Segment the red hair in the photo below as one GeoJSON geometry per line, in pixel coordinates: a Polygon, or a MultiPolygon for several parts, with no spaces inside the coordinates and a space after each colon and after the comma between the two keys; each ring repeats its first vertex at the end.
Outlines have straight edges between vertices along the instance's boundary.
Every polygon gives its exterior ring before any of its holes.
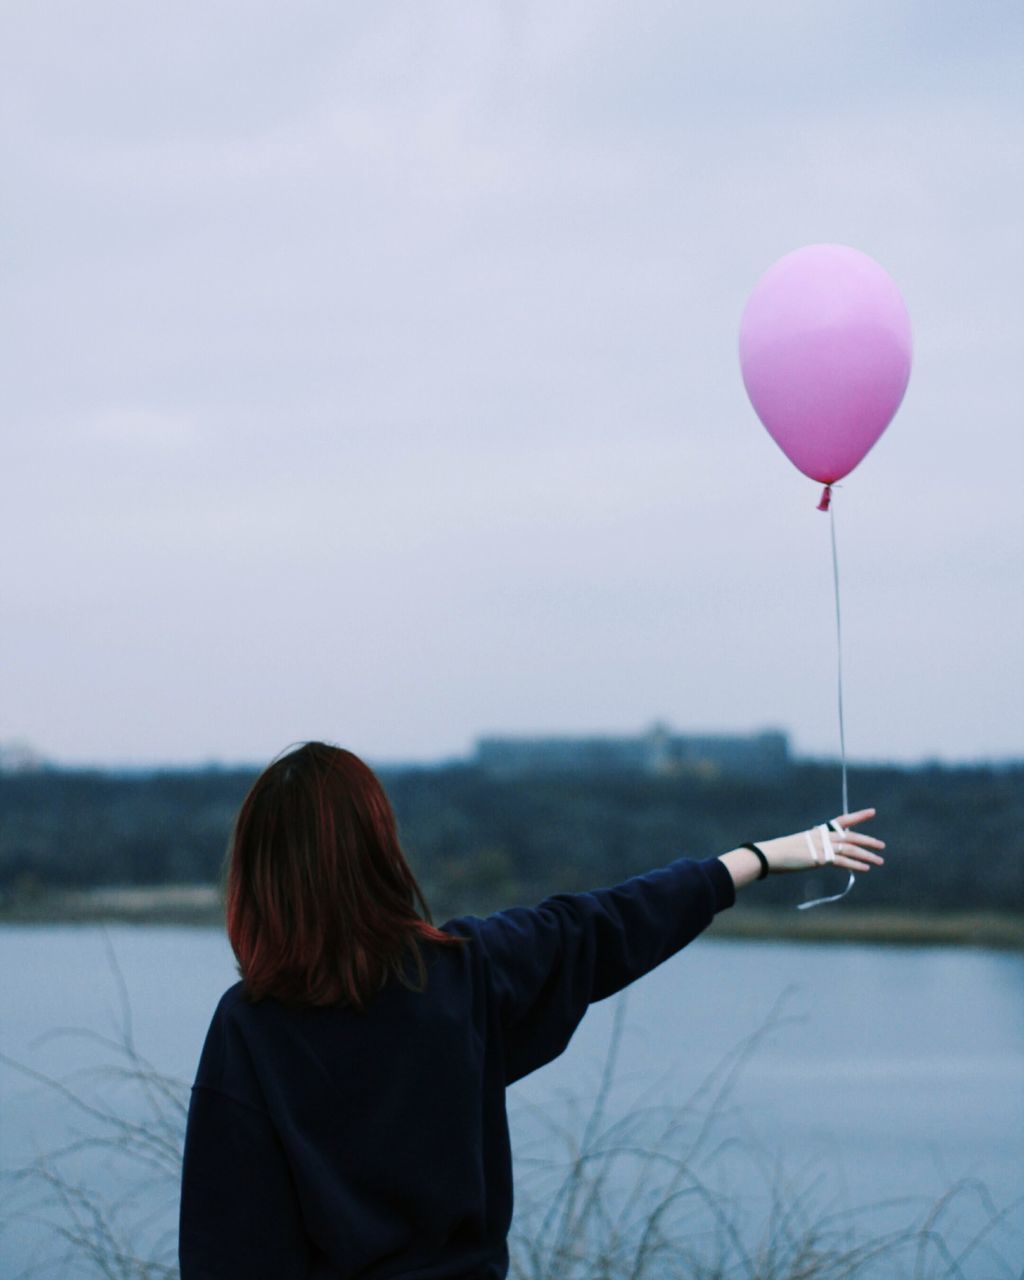
{"type": "Polygon", "coordinates": [[[352,752],[318,742],[308,742],[275,759],[254,782],[237,815],[226,859],[225,906],[227,931],[247,997],[254,1002],[268,995],[290,1004],[324,1005],[342,1003],[362,1010],[391,974],[412,989],[423,990],[426,973],[419,943],[424,940],[450,945],[463,941],[432,926],[426,902],[401,850],[393,810],[375,773],[352,752]],[[410,982],[404,968],[407,952],[414,958],[419,984],[410,982]]]}

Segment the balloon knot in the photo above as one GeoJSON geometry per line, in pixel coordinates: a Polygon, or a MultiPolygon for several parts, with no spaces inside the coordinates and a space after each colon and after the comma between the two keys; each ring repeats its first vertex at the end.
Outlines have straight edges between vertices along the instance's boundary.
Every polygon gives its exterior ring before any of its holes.
{"type": "Polygon", "coordinates": [[[820,511],[828,511],[830,506],[831,496],[831,484],[826,484],[823,490],[820,501],[817,508],[820,511]]]}

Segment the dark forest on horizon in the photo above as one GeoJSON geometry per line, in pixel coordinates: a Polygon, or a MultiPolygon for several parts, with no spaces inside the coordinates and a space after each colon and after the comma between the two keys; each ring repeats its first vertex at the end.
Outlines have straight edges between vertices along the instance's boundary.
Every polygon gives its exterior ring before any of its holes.
{"type": "MultiPolygon", "coordinates": [[[[402,843],[436,917],[537,901],[550,893],[599,887],[685,856],[703,859],[751,839],[764,839],[802,829],[837,813],[839,770],[833,763],[793,762],[783,779],[657,776],[634,772],[571,773],[501,779],[471,764],[377,769],[396,810],[402,843]]],[[[218,883],[233,819],[257,769],[209,767],[132,774],[49,768],[0,775],[0,902],[12,903],[63,890],[115,885],[218,883]]],[[[851,806],[878,808],[874,829],[887,841],[886,867],[857,878],[858,905],[928,911],[1024,912],[1024,762],[1003,766],[851,767],[849,781],[851,806]]],[[[771,878],[755,887],[759,905],[780,906],[843,888],[847,873],[834,870],[771,878]]]]}

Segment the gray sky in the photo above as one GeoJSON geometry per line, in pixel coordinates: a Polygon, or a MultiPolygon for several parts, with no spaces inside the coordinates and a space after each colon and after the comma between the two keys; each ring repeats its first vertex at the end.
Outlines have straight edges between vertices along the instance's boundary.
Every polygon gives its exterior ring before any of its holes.
{"type": "Polygon", "coordinates": [[[834,628],[827,517],[815,511],[819,488],[792,468],[753,415],[739,377],[735,340],[746,295],[773,260],[806,242],[841,241],[871,254],[895,277],[912,315],[916,359],[905,404],[887,433],[836,494],[843,605],[848,747],[853,758],[883,760],[1024,756],[1021,428],[1022,12],[1019,3],[886,0],[672,3],[120,3],[8,3],[0,16],[4,269],[0,740],[26,739],[58,761],[264,760],[294,740],[325,736],[377,761],[461,754],[479,732],[633,732],[662,717],[682,731],[788,728],[799,752],[836,751],[834,628]]]}

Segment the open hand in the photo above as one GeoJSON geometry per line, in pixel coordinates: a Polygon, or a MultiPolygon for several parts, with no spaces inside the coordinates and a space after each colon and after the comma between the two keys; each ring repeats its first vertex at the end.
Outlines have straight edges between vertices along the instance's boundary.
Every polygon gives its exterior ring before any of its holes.
{"type": "Polygon", "coordinates": [[[851,829],[875,816],[876,809],[868,808],[849,814],[844,814],[834,820],[843,830],[842,834],[830,830],[829,836],[835,855],[834,863],[826,863],[822,843],[822,835],[816,826],[809,831],[757,842],[768,860],[770,873],[810,870],[815,866],[830,865],[856,872],[869,871],[872,865],[882,865],[885,859],[870,850],[885,849],[884,841],[851,829]],[[813,849],[808,843],[808,833],[813,849]]]}

